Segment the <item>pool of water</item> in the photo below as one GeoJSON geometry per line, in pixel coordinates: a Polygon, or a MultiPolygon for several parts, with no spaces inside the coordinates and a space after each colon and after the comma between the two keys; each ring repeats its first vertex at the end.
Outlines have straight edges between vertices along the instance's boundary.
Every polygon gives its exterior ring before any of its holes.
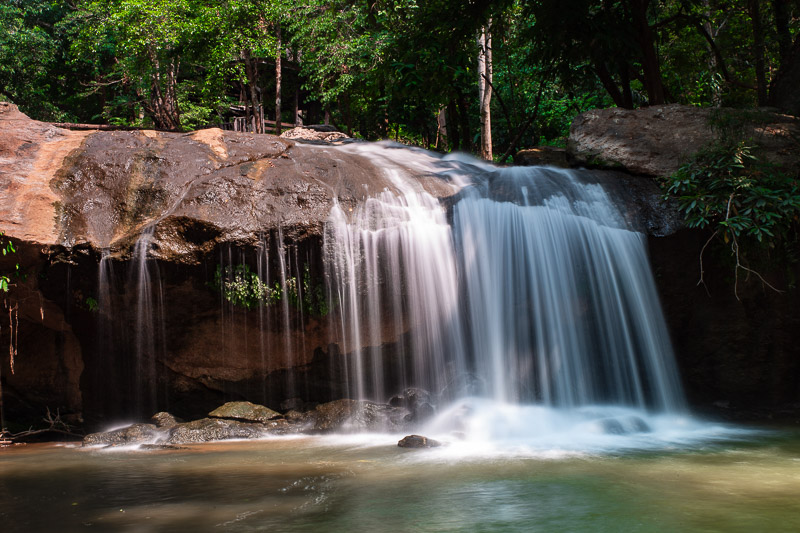
{"type": "Polygon", "coordinates": [[[0,531],[129,531],[142,532],[225,531],[315,531],[338,532],[373,531],[593,531],[800,531],[800,432],[796,429],[760,431],[733,431],[720,438],[637,448],[629,446],[588,451],[562,446],[525,448],[479,447],[469,454],[470,440],[431,450],[412,450],[397,448],[398,435],[357,435],[333,437],[302,437],[195,445],[178,450],[92,449],[61,445],[31,445],[0,449],[0,531]]]}

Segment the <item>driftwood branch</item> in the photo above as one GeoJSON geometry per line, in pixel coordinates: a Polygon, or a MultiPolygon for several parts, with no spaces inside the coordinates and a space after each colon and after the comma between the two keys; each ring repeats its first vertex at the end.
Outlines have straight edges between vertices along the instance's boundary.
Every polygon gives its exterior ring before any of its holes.
{"type": "Polygon", "coordinates": [[[33,436],[42,434],[53,433],[78,439],[82,439],[83,435],[73,431],[71,426],[61,419],[58,409],[54,417],[47,407],[47,414],[42,420],[48,424],[48,428],[36,429],[31,428],[18,433],[0,432],[0,445],[9,445],[16,442],[20,442],[33,436]]]}

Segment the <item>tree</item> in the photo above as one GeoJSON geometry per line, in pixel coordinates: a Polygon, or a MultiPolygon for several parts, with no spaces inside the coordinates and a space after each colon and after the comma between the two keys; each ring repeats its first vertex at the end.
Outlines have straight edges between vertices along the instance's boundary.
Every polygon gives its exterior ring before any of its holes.
{"type": "Polygon", "coordinates": [[[112,56],[112,67],[103,74],[103,79],[94,83],[96,87],[118,84],[132,91],[145,113],[158,129],[181,130],[180,113],[178,102],[178,80],[184,44],[195,30],[193,13],[196,6],[189,0],[175,0],[168,2],[157,0],[87,0],[79,4],[79,8],[73,18],[77,28],[73,49],[78,56],[90,61],[106,55],[112,56]]]}
{"type": "Polygon", "coordinates": [[[481,27],[478,37],[478,73],[481,138],[480,154],[483,159],[491,161],[493,158],[491,120],[491,103],[493,87],[492,83],[493,77],[491,19],[487,25],[481,27]]]}
{"type": "Polygon", "coordinates": [[[79,107],[93,109],[93,102],[81,97],[80,81],[84,78],[83,65],[70,64],[66,56],[69,46],[67,36],[60,30],[59,23],[71,12],[68,3],[45,0],[4,0],[0,5],[0,95],[18,104],[23,112],[44,120],[70,120],[81,112],[79,107]]]}

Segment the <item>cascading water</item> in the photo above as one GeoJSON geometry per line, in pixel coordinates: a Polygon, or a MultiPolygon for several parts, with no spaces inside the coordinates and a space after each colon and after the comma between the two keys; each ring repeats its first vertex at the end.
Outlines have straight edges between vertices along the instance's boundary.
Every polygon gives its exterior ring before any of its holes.
{"type": "Polygon", "coordinates": [[[487,379],[490,396],[498,400],[536,402],[548,405],[567,406],[606,403],[674,411],[682,406],[682,396],[673,365],[673,355],[648,263],[643,235],[627,229],[621,216],[599,184],[580,184],[574,171],[528,168],[496,170],[484,184],[469,191],[455,207],[454,226],[460,263],[459,275],[464,284],[469,335],[477,373],[487,379]]]}
{"type": "Polygon", "coordinates": [[[390,150],[355,147],[376,156],[397,189],[368,200],[352,214],[335,207],[326,228],[325,251],[340,341],[352,355],[349,375],[352,396],[383,401],[397,390],[388,390],[387,382],[422,387],[439,394],[442,401],[478,394],[504,404],[530,404],[561,409],[582,409],[595,405],[624,406],[640,412],[681,412],[683,401],[670,343],[647,260],[644,235],[632,230],[600,185],[580,183],[580,171],[534,168],[501,169],[478,163],[419,156],[407,151],[389,157],[390,150]],[[425,192],[402,170],[404,159],[455,182],[461,189],[449,222],[444,204],[425,192]]]}
{"type": "Polygon", "coordinates": [[[132,283],[136,288],[136,310],[133,346],[135,357],[134,375],[135,399],[138,412],[143,413],[154,412],[158,405],[158,394],[157,385],[159,381],[156,366],[158,360],[164,360],[164,353],[166,342],[165,337],[163,311],[163,293],[158,268],[153,268],[152,275],[148,253],[155,226],[149,226],[143,231],[134,248],[132,268],[130,274],[132,283]]]}

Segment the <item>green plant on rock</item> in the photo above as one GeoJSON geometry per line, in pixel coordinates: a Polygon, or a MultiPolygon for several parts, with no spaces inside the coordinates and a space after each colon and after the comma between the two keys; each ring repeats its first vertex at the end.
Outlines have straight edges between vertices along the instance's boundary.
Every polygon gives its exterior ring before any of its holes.
{"type": "Polygon", "coordinates": [[[713,232],[700,253],[700,283],[704,283],[703,254],[712,240],[719,239],[729,246],[735,263],[735,277],[734,290],[738,299],[738,284],[740,271],[755,275],[766,285],[776,290],[756,271],[747,266],[743,251],[744,246],[772,250],[791,242],[800,212],[800,192],[797,176],[789,175],[759,157],[757,149],[750,142],[723,137],[722,141],[700,152],[665,181],[666,197],[677,199],[689,228],[710,228],[713,232]]]}
{"type": "Polygon", "coordinates": [[[236,306],[253,309],[261,305],[269,306],[281,299],[282,290],[277,282],[271,287],[264,282],[255,272],[251,271],[248,265],[241,265],[224,267],[218,265],[211,288],[222,291],[223,297],[229,302],[236,306]]]}
{"type": "Polygon", "coordinates": [[[325,296],[323,285],[312,281],[309,265],[305,265],[302,283],[299,288],[297,278],[293,276],[286,279],[285,288],[277,281],[270,286],[245,264],[234,266],[223,267],[218,265],[213,282],[208,285],[215,290],[221,291],[225,300],[238,307],[243,307],[249,310],[262,306],[269,307],[282,300],[285,296],[289,304],[307,314],[318,316],[326,316],[329,312],[329,306],[325,296]]]}
{"type": "Polygon", "coordinates": [[[307,263],[304,268],[302,283],[302,291],[298,293],[297,282],[295,276],[287,280],[287,297],[290,304],[296,308],[301,309],[304,313],[316,316],[327,316],[330,307],[325,296],[323,284],[313,283],[310,272],[310,268],[307,263]]]}
{"type": "MultiPolygon", "coordinates": [[[[13,242],[9,241],[5,242],[0,238],[0,250],[3,256],[16,252],[13,242]]],[[[7,292],[9,291],[11,281],[8,275],[4,274],[0,274],[0,291],[7,292]]],[[[19,275],[20,273],[19,264],[16,264],[15,268],[16,270],[16,274],[19,275]]],[[[4,232],[0,232],[0,237],[4,236],[4,232]]]]}

